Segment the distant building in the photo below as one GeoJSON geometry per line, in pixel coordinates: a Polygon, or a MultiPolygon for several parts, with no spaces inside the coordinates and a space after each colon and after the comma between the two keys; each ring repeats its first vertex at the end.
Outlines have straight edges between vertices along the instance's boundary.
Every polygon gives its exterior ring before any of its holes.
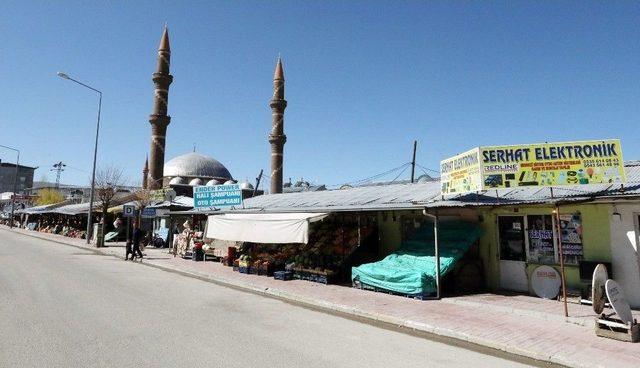
{"type": "Polygon", "coordinates": [[[291,178],[289,178],[289,182],[283,184],[283,193],[288,193],[305,192],[309,191],[311,192],[328,190],[325,185],[314,185],[302,179],[298,180],[296,183],[292,183],[291,178]]]}
{"type": "MultiPolygon", "coordinates": [[[[34,196],[38,196],[41,191],[46,189],[51,190],[56,190],[62,194],[66,200],[71,200],[80,203],[89,201],[90,193],[90,185],[83,186],[63,184],[59,184],[57,188],[55,182],[37,181],[34,182],[32,187],[26,189],[24,193],[34,196]]],[[[127,186],[118,187],[118,192],[134,192],[140,189],[139,187],[127,186]]]]}
{"type": "MultiPolygon", "coordinates": [[[[7,192],[14,192],[14,186],[16,170],[16,166],[14,163],[4,162],[0,162],[0,193],[7,192]]],[[[27,166],[19,165],[18,170],[18,179],[16,183],[16,192],[19,194],[24,194],[26,189],[32,187],[34,175],[36,168],[27,166]]]]}

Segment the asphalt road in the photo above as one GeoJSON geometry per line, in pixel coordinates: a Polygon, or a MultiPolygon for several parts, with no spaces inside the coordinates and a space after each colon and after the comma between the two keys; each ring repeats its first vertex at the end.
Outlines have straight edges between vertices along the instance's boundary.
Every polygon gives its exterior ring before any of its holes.
{"type": "Polygon", "coordinates": [[[41,240],[0,230],[0,367],[336,367],[525,367],[521,363],[385,329],[292,305],[281,301],[235,290],[210,283],[56,243],[41,240]]]}

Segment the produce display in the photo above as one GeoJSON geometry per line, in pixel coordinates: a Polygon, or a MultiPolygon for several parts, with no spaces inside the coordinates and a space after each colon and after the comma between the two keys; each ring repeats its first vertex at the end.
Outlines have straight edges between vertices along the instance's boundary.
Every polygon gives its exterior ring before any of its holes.
{"type": "Polygon", "coordinates": [[[346,259],[358,248],[360,240],[370,235],[375,229],[373,223],[360,227],[357,221],[346,221],[342,218],[314,223],[310,232],[308,244],[262,244],[244,243],[239,252],[240,254],[238,265],[240,271],[265,275],[271,275],[276,271],[293,271],[294,278],[327,283],[334,281],[338,275],[346,259]]]}

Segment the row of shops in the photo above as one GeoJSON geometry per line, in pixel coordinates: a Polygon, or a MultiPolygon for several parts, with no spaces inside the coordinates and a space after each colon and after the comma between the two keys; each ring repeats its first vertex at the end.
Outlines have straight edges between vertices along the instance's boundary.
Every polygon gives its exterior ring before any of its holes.
{"type": "Polygon", "coordinates": [[[385,185],[319,192],[308,192],[261,196],[245,200],[243,208],[220,211],[174,211],[169,213],[174,224],[186,220],[195,221],[202,232],[196,243],[208,249],[217,249],[220,257],[227,256],[227,247],[232,244],[237,250],[233,256],[239,269],[240,265],[262,267],[272,271],[290,271],[301,278],[315,273],[320,279],[411,296],[438,296],[438,277],[442,277],[440,291],[445,295],[491,291],[505,291],[533,294],[532,281],[534,270],[540,266],[549,266],[564,274],[569,295],[587,297],[593,268],[598,262],[607,265],[612,276],[621,284],[631,305],[640,308],[640,260],[637,247],[640,222],[640,163],[630,162],[625,165],[627,183],[578,186],[502,188],[498,190],[442,197],[440,182],[385,185]]]}
{"type": "MultiPolygon", "coordinates": [[[[503,291],[534,294],[532,282],[540,266],[551,267],[564,277],[569,295],[588,296],[592,271],[596,264],[605,263],[611,276],[622,286],[631,305],[640,308],[640,258],[638,250],[640,227],[640,162],[627,162],[623,167],[623,181],[613,180],[610,172],[597,169],[559,171],[556,177],[533,171],[520,174],[488,175],[476,186],[467,177],[451,176],[463,179],[369,186],[333,190],[264,195],[248,198],[242,188],[243,205],[228,209],[194,210],[194,199],[184,194],[148,205],[153,211],[142,220],[142,227],[176,255],[198,259],[215,258],[239,271],[335,283],[423,298],[489,291],[503,291]]],[[[16,211],[23,226],[35,230],[84,236],[88,204],[61,203],[16,211]]],[[[101,214],[97,203],[93,211],[111,230],[127,206],[140,207],[133,198],[123,195],[115,200],[107,214],[101,214]]],[[[477,161],[478,149],[464,154],[450,166],[477,161]]],[[[511,153],[495,149],[497,158],[511,153]]],[[[198,173],[179,172],[184,177],[198,173]]]]}

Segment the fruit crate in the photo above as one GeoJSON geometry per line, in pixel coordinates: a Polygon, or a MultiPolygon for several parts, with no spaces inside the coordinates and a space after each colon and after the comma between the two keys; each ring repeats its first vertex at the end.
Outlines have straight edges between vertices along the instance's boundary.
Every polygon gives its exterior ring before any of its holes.
{"type": "Polygon", "coordinates": [[[309,281],[311,280],[311,275],[308,271],[302,270],[297,270],[293,272],[293,278],[295,279],[309,281]]]}
{"type": "Polygon", "coordinates": [[[336,276],[333,274],[329,274],[319,273],[314,275],[314,280],[312,281],[328,285],[326,284],[331,284],[335,283],[336,276]]]}
{"type": "Polygon", "coordinates": [[[295,274],[291,271],[275,271],[273,275],[274,279],[279,280],[285,281],[292,280],[294,275],[295,274]]]}

